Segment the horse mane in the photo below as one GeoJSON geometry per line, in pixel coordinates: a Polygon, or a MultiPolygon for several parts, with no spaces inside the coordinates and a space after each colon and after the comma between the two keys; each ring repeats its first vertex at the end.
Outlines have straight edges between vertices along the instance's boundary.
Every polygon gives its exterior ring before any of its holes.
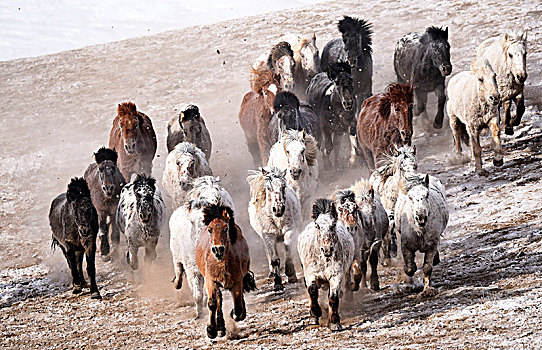
{"type": "Polygon", "coordinates": [[[408,193],[411,189],[417,186],[422,185],[426,187],[428,186],[426,182],[425,181],[426,175],[415,172],[408,172],[407,174],[406,172],[402,178],[402,181],[399,182],[399,190],[400,190],[404,193],[408,193]]]}
{"type": "Polygon", "coordinates": [[[319,198],[315,201],[312,207],[311,218],[315,221],[320,215],[329,214],[335,219],[337,219],[337,212],[335,204],[332,200],[319,198]]]}
{"type": "Polygon", "coordinates": [[[387,119],[390,115],[391,109],[391,105],[398,103],[403,102],[409,105],[413,103],[413,86],[406,84],[395,83],[390,85],[386,88],[386,92],[380,95],[381,97],[378,102],[378,109],[379,115],[387,119]]]}
{"type": "Polygon", "coordinates": [[[192,155],[195,159],[195,165],[196,169],[199,169],[200,165],[202,159],[206,159],[204,153],[197,146],[192,143],[188,142],[183,142],[178,144],[177,144],[174,149],[177,155],[183,154],[184,153],[188,153],[192,155]]]}
{"type": "Polygon", "coordinates": [[[337,190],[332,196],[332,198],[335,202],[340,201],[344,199],[349,198],[355,201],[355,196],[354,192],[350,189],[344,189],[340,190],[337,190]]]}
{"type": "Polygon", "coordinates": [[[270,52],[268,58],[267,62],[267,66],[270,70],[274,71],[274,63],[282,57],[285,56],[289,56],[293,59],[294,58],[294,54],[292,50],[291,46],[288,42],[284,41],[282,41],[273,46],[273,47],[270,52]]]}
{"type": "Polygon", "coordinates": [[[258,94],[262,94],[263,90],[268,88],[270,85],[274,84],[278,87],[280,84],[280,77],[274,73],[271,69],[265,68],[256,69],[251,66],[251,74],[250,81],[251,89],[258,94]]]}
{"type": "Polygon", "coordinates": [[[94,152],[94,157],[97,164],[101,164],[104,161],[108,160],[113,161],[116,165],[117,161],[118,155],[116,151],[105,147],[101,147],[95,154],[94,152]]]}
{"type": "Polygon", "coordinates": [[[146,185],[151,187],[153,192],[153,194],[156,190],[156,179],[143,173],[137,173],[139,174],[135,174],[135,179],[133,179],[133,189],[135,193],[136,189],[142,186],[146,185]]]}
{"type": "Polygon", "coordinates": [[[250,186],[250,192],[251,198],[254,198],[256,207],[259,209],[264,205],[266,198],[265,183],[271,181],[273,177],[279,177],[284,179],[283,173],[279,168],[275,167],[266,167],[258,171],[251,170],[248,175],[246,179],[250,186]]]}
{"type": "Polygon", "coordinates": [[[286,106],[290,106],[295,109],[298,110],[300,105],[299,99],[297,97],[294,93],[287,91],[282,91],[278,92],[275,98],[273,105],[275,111],[279,111],[282,107],[286,106]]]}
{"type": "Polygon", "coordinates": [[[341,72],[347,73],[347,74],[351,75],[351,69],[350,65],[346,62],[339,61],[341,62],[336,62],[328,66],[326,70],[325,71],[329,79],[333,81],[341,72]]]}
{"type": "Polygon", "coordinates": [[[338,22],[338,28],[343,36],[351,36],[360,35],[362,38],[362,50],[370,54],[372,53],[372,24],[365,20],[361,19],[353,18],[349,16],[344,16],[344,18],[338,22]]]}
{"type": "Polygon", "coordinates": [[[80,177],[76,177],[71,179],[67,189],[66,197],[68,201],[73,201],[79,199],[87,198],[90,199],[90,191],[87,183],[85,179],[80,177]]]}
{"type": "Polygon", "coordinates": [[[180,123],[184,121],[197,120],[200,116],[199,108],[196,105],[190,104],[183,109],[179,115],[179,121],[180,123]]]}
{"type": "Polygon", "coordinates": [[[214,204],[203,206],[203,213],[204,217],[203,221],[206,227],[214,220],[217,219],[226,219],[223,215],[224,211],[226,211],[229,217],[229,223],[228,221],[229,231],[229,236],[231,244],[235,244],[237,237],[237,229],[234,218],[234,213],[232,209],[227,206],[215,205],[214,204]]]}
{"type": "Polygon", "coordinates": [[[125,102],[118,105],[118,114],[119,116],[132,115],[136,115],[137,117],[137,111],[136,106],[134,103],[130,102],[125,102]]]}
{"type": "Polygon", "coordinates": [[[306,158],[308,166],[315,166],[317,159],[317,151],[318,153],[317,143],[315,139],[312,135],[306,133],[305,131],[301,132],[291,129],[287,129],[283,135],[285,148],[290,142],[294,141],[298,141],[304,143],[306,148],[305,153],[306,158]]]}
{"type": "Polygon", "coordinates": [[[358,181],[351,187],[351,189],[355,196],[356,200],[358,203],[362,201],[374,199],[374,190],[371,184],[367,180],[363,179],[362,179],[358,181]]]}
{"type": "Polygon", "coordinates": [[[448,29],[443,30],[442,27],[431,26],[427,28],[426,27],[426,32],[422,37],[422,38],[427,35],[433,40],[436,41],[447,41],[448,39],[448,29]]]}

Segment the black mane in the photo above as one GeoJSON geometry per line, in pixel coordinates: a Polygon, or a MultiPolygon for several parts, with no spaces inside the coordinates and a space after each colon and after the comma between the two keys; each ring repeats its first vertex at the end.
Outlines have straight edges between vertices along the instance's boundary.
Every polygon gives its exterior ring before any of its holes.
{"type": "Polygon", "coordinates": [[[207,227],[213,220],[217,219],[225,219],[223,214],[225,210],[229,217],[229,223],[228,221],[229,231],[229,236],[231,244],[235,244],[237,237],[237,229],[234,218],[234,212],[230,207],[212,204],[203,207],[204,223],[207,227]]]}
{"type": "Polygon", "coordinates": [[[426,34],[431,37],[432,40],[437,41],[447,41],[448,39],[448,29],[447,27],[444,31],[441,26],[440,28],[433,26],[426,28],[426,34]]]}
{"type": "Polygon", "coordinates": [[[332,200],[326,199],[317,199],[314,203],[312,207],[311,219],[315,220],[321,215],[330,213],[331,214],[333,218],[337,219],[337,213],[335,204],[332,200]]]}
{"type": "Polygon", "coordinates": [[[90,198],[90,191],[87,182],[82,178],[76,178],[71,178],[71,181],[68,186],[66,197],[69,201],[86,198],[90,198]]]}
{"type": "Polygon", "coordinates": [[[277,60],[286,55],[287,55],[293,58],[294,54],[289,43],[284,41],[281,41],[272,48],[268,57],[268,61],[267,62],[268,68],[274,71],[274,64],[277,60]]]}
{"type": "Polygon", "coordinates": [[[334,81],[337,76],[341,73],[343,72],[349,74],[347,75],[351,75],[351,69],[350,65],[346,62],[338,62],[330,65],[326,71],[326,73],[328,76],[330,80],[334,81]]]}
{"type": "Polygon", "coordinates": [[[99,164],[107,160],[114,161],[112,162],[117,163],[117,160],[118,156],[116,151],[105,147],[101,147],[95,154],[94,152],[94,157],[97,164],[99,164]]]}
{"type": "Polygon", "coordinates": [[[134,178],[133,185],[134,191],[141,186],[146,185],[150,186],[152,188],[153,192],[154,193],[156,189],[156,180],[152,177],[142,173],[138,173],[140,174],[137,174],[135,180],[134,178]]]}
{"type": "Polygon", "coordinates": [[[300,104],[299,100],[296,95],[291,92],[287,91],[282,91],[276,94],[273,106],[275,111],[279,111],[282,107],[286,106],[290,106],[295,109],[299,109],[300,104]]]}
{"type": "Polygon", "coordinates": [[[346,15],[338,24],[338,28],[344,38],[346,36],[351,36],[360,35],[362,38],[362,49],[371,55],[372,51],[372,24],[362,19],[353,18],[346,15]]]}
{"type": "Polygon", "coordinates": [[[341,201],[345,199],[350,199],[353,201],[355,201],[355,195],[353,191],[349,189],[345,189],[343,190],[339,190],[334,193],[333,197],[335,201],[341,201]]]}
{"type": "Polygon", "coordinates": [[[179,115],[179,121],[181,122],[193,120],[198,119],[200,116],[199,108],[195,105],[189,104],[179,115]]]}

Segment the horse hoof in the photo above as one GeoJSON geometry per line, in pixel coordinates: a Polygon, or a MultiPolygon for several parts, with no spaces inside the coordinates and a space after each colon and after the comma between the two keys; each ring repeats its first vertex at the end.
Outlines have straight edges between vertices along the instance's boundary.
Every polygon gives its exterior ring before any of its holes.
{"type": "Polygon", "coordinates": [[[80,294],[82,291],[81,287],[77,285],[74,285],[72,289],[72,293],[75,294],[80,294]]]}
{"type": "Polygon", "coordinates": [[[319,318],[314,316],[311,316],[309,320],[309,325],[319,325],[319,318]]]}
{"type": "Polygon", "coordinates": [[[111,257],[108,255],[102,255],[101,258],[103,262],[107,262],[111,261],[111,257]]]}
{"type": "Polygon", "coordinates": [[[182,278],[179,278],[175,277],[173,281],[174,286],[175,290],[176,288],[177,290],[182,288],[182,278]]]}
{"type": "Polygon", "coordinates": [[[91,293],[91,299],[98,300],[102,300],[102,297],[98,291],[91,293]]]}
{"type": "Polygon", "coordinates": [[[493,159],[493,165],[498,167],[502,166],[504,162],[503,163],[503,159],[499,160],[493,159]]]}
{"type": "Polygon", "coordinates": [[[437,129],[441,129],[443,126],[443,122],[442,120],[438,121],[436,119],[433,123],[433,128],[437,129]]]}
{"type": "Polygon", "coordinates": [[[514,131],[512,127],[508,126],[506,126],[505,129],[505,134],[508,135],[513,135],[514,133],[514,131]]]}
{"type": "Polygon", "coordinates": [[[329,325],[328,326],[331,331],[342,331],[343,329],[343,327],[339,324],[341,323],[329,323],[329,325]]]}
{"type": "Polygon", "coordinates": [[[218,333],[216,327],[214,327],[210,325],[208,325],[206,329],[207,335],[210,339],[212,339],[216,338],[218,333]]]}
{"type": "Polygon", "coordinates": [[[230,317],[235,321],[237,322],[242,321],[246,318],[246,308],[240,316],[238,316],[234,313],[234,309],[232,309],[230,313],[230,317]]]}
{"type": "Polygon", "coordinates": [[[426,288],[418,295],[422,298],[432,297],[437,295],[438,294],[438,290],[436,288],[432,287],[428,287],[426,288]]]}
{"type": "Polygon", "coordinates": [[[224,337],[226,335],[226,331],[225,329],[223,330],[219,330],[218,333],[218,337],[224,337]]]}
{"type": "Polygon", "coordinates": [[[279,292],[283,290],[284,290],[284,288],[283,284],[275,283],[273,289],[275,292],[279,292]]]}
{"type": "Polygon", "coordinates": [[[288,276],[288,283],[297,283],[298,280],[295,274],[291,276],[288,276]]]}
{"type": "Polygon", "coordinates": [[[489,176],[489,172],[487,170],[483,169],[482,169],[478,171],[478,174],[481,176],[485,177],[489,176]]]}
{"type": "Polygon", "coordinates": [[[371,285],[371,289],[374,291],[379,291],[380,289],[378,280],[377,282],[372,282],[371,285]]]}

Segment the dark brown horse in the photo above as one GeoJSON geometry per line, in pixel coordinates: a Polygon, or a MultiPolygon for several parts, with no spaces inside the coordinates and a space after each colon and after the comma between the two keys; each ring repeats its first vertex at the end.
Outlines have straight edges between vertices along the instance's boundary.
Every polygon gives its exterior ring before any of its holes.
{"type": "Polygon", "coordinates": [[[242,322],[246,317],[246,309],[243,295],[244,291],[248,292],[256,289],[253,273],[249,271],[250,263],[249,247],[239,226],[235,224],[233,213],[231,207],[213,205],[203,202],[204,226],[201,232],[196,247],[196,259],[197,265],[204,278],[205,288],[208,296],[209,322],[207,326],[207,334],[209,338],[214,338],[218,335],[222,337],[226,334],[226,329],[222,311],[222,294],[220,289],[224,288],[231,291],[234,307],[230,314],[233,320],[242,322]]]}
{"type": "Polygon", "coordinates": [[[279,87],[279,77],[270,70],[266,69],[254,70],[253,68],[251,83],[252,90],[245,95],[241,104],[239,115],[239,122],[244,132],[247,145],[256,167],[267,164],[269,153],[271,146],[271,132],[269,129],[269,123],[273,115],[273,105],[277,91],[279,87]]]}
{"type": "Polygon", "coordinates": [[[367,165],[369,169],[374,169],[379,158],[385,154],[392,152],[394,145],[411,145],[411,139],[413,131],[412,123],[413,115],[412,111],[413,97],[413,90],[412,86],[403,84],[392,84],[387,87],[386,92],[372,96],[364,101],[358,118],[357,127],[357,141],[363,152],[367,165]]]}
{"type": "Polygon", "coordinates": [[[143,173],[150,176],[152,171],[152,162],[156,152],[157,146],[156,135],[149,117],[142,113],[137,111],[136,105],[131,102],[118,104],[118,113],[113,122],[109,140],[109,148],[118,153],[118,166],[122,174],[127,181],[130,181],[131,175],[137,173],[143,173]]]}
{"type": "Polygon", "coordinates": [[[109,236],[111,236],[111,241],[118,246],[120,239],[119,229],[115,223],[116,219],[116,212],[120,194],[122,189],[126,182],[117,166],[117,153],[110,149],[102,147],[94,155],[95,163],[90,164],[85,172],[84,177],[88,184],[91,194],[92,202],[98,214],[99,226],[100,231],[99,235],[101,243],[101,254],[104,260],[109,260],[110,247],[109,242],[109,236]]]}

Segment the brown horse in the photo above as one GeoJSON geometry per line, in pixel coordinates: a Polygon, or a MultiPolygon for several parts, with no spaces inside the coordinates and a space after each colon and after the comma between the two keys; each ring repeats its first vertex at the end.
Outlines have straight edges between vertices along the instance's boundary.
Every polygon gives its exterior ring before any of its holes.
{"type": "Polygon", "coordinates": [[[271,146],[271,132],[269,129],[269,123],[273,115],[273,105],[279,85],[280,78],[269,69],[264,69],[254,70],[253,68],[252,73],[251,84],[252,90],[245,95],[242,101],[239,116],[239,121],[245,135],[246,142],[256,167],[267,164],[269,153],[271,146]]]}
{"type": "Polygon", "coordinates": [[[377,164],[378,159],[386,153],[391,153],[395,144],[399,146],[407,145],[411,145],[411,139],[413,131],[412,123],[413,117],[412,109],[413,99],[413,90],[412,86],[403,84],[392,84],[387,87],[386,92],[372,96],[364,101],[359,114],[357,125],[357,141],[363,152],[368,168],[372,170],[377,164]]]}
{"type": "Polygon", "coordinates": [[[152,171],[152,162],[156,152],[157,146],[156,135],[149,117],[142,113],[137,111],[135,103],[130,102],[118,104],[118,113],[113,122],[109,140],[109,148],[118,153],[118,167],[125,179],[129,181],[132,174],[139,173],[143,173],[150,176],[152,171]]]}
{"type": "Polygon", "coordinates": [[[230,289],[233,299],[234,307],[230,315],[236,322],[246,319],[246,310],[243,292],[248,292],[256,289],[253,273],[249,271],[250,261],[249,248],[240,228],[235,223],[232,208],[225,206],[211,205],[206,202],[202,202],[204,227],[200,233],[196,248],[196,259],[197,265],[204,278],[204,282],[208,297],[209,321],[207,328],[207,334],[210,339],[214,338],[218,335],[222,337],[226,334],[226,329],[222,311],[222,294],[220,288],[230,289]]]}

